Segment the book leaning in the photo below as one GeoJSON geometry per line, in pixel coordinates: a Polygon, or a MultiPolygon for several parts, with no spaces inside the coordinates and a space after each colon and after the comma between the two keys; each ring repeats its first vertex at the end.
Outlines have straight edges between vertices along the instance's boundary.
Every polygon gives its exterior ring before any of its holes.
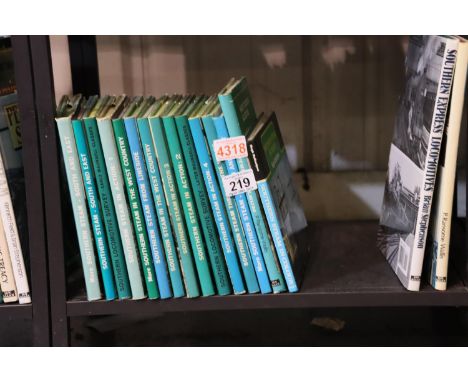
{"type": "Polygon", "coordinates": [[[8,249],[10,256],[20,304],[30,303],[31,299],[28,281],[25,266],[20,240],[9,189],[2,156],[0,154],[0,213],[4,229],[8,249]]]}
{"type": "Polygon", "coordinates": [[[455,65],[457,56],[458,40],[454,38],[434,36],[410,37],[406,61],[406,84],[404,93],[401,99],[395,125],[394,135],[390,150],[389,166],[384,194],[378,237],[378,246],[406,289],[414,291],[419,290],[432,201],[436,180],[438,161],[441,148],[455,65]]]}
{"type": "MultiPolygon", "coordinates": [[[[9,255],[13,276],[16,286],[17,296],[20,304],[31,303],[31,298],[21,242],[27,240],[27,221],[24,206],[24,177],[22,159],[20,152],[21,142],[20,125],[17,118],[17,97],[16,92],[0,97],[0,214],[6,241],[6,250],[2,250],[4,260],[9,255]]],[[[13,279],[9,274],[10,286],[6,289],[7,295],[4,299],[5,303],[15,301],[14,289],[11,289],[13,279]]],[[[7,267],[3,270],[9,273],[8,264],[4,263],[7,267]]],[[[25,248],[29,247],[25,243],[25,248]]]]}

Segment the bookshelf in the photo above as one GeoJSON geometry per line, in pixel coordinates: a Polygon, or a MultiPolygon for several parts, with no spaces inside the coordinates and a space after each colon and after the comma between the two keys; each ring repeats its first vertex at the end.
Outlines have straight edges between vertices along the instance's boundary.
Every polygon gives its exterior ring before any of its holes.
{"type": "MultiPolygon", "coordinates": [[[[184,298],[164,301],[107,301],[87,302],[83,290],[71,287],[67,281],[67,273],[65,257],[65,245],[73,234],[74,226],[66,223],[70,208],[62,187],[64,181],[60,175],[60,165],[59,146],[54,119],[55,104],[54,85],[49,38],[44,36],[29,37],[30,51],[30,60],[34,77],[34,91],[41,96],[36,99],[35,110],[38,117],[36,121],[41,155],[42,189],[44,204],[44,217],[47,229],[47,246],[50,306],[51,341],[53,345],[66,346],[70,343],[70,318],[75,317],[106,315],[155,314],[167,312],[216,311],[243,310],[378,307],[434,307],[439,306],[468,307],[466,247],[465,219],[455,219],[452,240],[452,265],[449,289],[445,292],[437,292],[425,284],[419,293],[405,291],[387,263],[376,247],[377,221],[315,222],[311,224],[301,241],[302,250],[310,249],[310,256],[300,292],[295,294],[230,296],[189,299],[184,298]]],[[[312,119],[312,109],[304,114],[312,119]]]]}

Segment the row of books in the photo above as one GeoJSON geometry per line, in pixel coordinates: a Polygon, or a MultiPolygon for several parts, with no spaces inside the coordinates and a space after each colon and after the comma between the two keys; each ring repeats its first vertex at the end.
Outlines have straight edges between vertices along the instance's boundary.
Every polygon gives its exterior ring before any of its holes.
{"type": "Polygon", "coordinates": [[[437,290],[445,290],[447,286],[452,213],[458,147],[463,110],[468,61],[468,41],[458,36],[415,36],[410,38],[406,61],[406,84],[404,93],[400,101],[390,153],[388,174],[385,189],[378,238],[378,245],[402,283],[408,289],[414,291],[419,290],[424,271],[430,284],[437,290]]]}
{"type": "Polygon", "coordinates": [[[0,302],[9,303],[18,302],[22,304],[31,302],[27,273],[23,256],[22,245],[27,240],[27,233],[24,179],[21,150],[22,146],[18,104],[17,100],[16,85],[14,79],[12,54],[10,38],[0,37],[0,44],[0,175],[0,286],[1,290],[0,302]]]}
{"type": "Polygon", "coordinates": [[[88,300],[102,299],[102,290],[106,299],[193,297],[230,294],[295,292],[299,290],[301,255],[294,237],[308,225],[294,183],[275,113],[257,115],[245,78],[231,80],[216,96],[177,95],[156,97],[96,96],[86,99],[79,95],[63,98],[58,106],[56,118],[80,251],[88,300]]]}

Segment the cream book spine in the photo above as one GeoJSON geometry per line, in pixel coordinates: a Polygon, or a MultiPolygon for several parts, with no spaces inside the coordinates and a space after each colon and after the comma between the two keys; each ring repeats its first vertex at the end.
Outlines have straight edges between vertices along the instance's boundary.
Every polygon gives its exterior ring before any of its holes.
{"type": "Polygon", "coordinates": [[[12,266],[5,234],[2,219],[0,219],[0,286],[2,294],[3,300],[5,303],[9,303],[18,301],[18,298],[16,286],[14,278],[12,266]]]}
{"type": "Polygon", "coordinates": [[[435,206],[431,224],[431,236],[429,241],[431,262],[430,277],[430,282],[433,287],[438,290],[446,290],[447,286],[447,278],[452,214],[456,169],[457,155],[462,117],[466,79],[468,66],[468,41],[461,41],[459,45],[452,90],[445,140],[445,149],[442,153],[438,171],[438,186],[436,190],[435,206]]]}
{"type": "Polygon", "coordinates": [[[31,299],[29,286],[19,237],[11,198],[3,161],[0,154],[0,213],[5,233],[9,253],[18,294],[19,303],[22,304],[31,303],[31,299]]]}

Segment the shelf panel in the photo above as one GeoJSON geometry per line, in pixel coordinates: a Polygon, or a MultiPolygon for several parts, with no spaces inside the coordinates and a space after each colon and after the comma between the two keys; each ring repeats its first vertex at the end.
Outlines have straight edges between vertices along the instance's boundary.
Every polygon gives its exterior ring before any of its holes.
{"type": "Polygon", "coordinates": [[[78,296],[67,302],[67,316],[117,314],[138,314],[163,312],[289,308],[361,307],[398,306],[468,306],[468,290],[454,271],[449,274],[449,289],[444,292],[436,291],[427,284],[423,285],[420,292],[410,292],[405,290],[376,246],[377,222],[332,222],[311,224],[306,236],[310,246],[311,252],[300,292],[295,294],[224,296],[207,297],[194,299],[147,300],[105,301],[87,302],[84,296],[78,296]]]}
{"type": "Polygon", "coordinates": [[[32,313],[32,304],[22,304],[14,303],[8,304],[2,303],[0,306],[0,320],[4,320],[27,319],[31,319],[33,314],[32,313]]]}

